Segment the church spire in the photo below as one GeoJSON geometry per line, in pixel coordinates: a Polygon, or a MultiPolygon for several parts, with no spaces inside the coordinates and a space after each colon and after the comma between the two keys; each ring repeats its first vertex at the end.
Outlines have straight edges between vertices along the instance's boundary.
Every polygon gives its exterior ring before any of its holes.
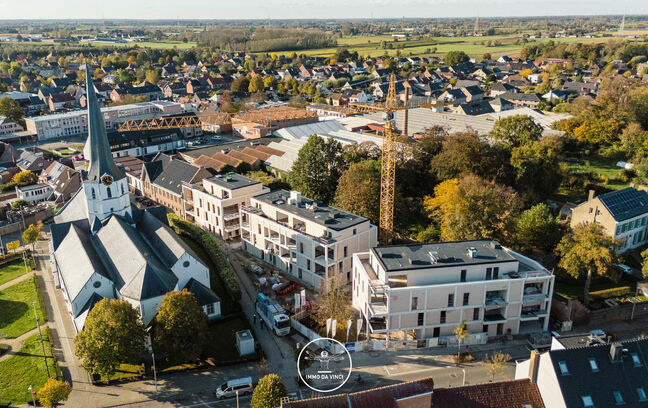
{"type": "Polygon", "coordinates": [[[124,178],[123,174],[115,164],[112,155],[106,132],[103,115],[99,107],[94,85],[88,63],[85,68],[87,86],[86,95],[88,114],[88,136],[84,150],[86,158],[89,162],[87,180],[93,182],[98,183],[103,176],[107,175],[115,180],[124,178]]]}

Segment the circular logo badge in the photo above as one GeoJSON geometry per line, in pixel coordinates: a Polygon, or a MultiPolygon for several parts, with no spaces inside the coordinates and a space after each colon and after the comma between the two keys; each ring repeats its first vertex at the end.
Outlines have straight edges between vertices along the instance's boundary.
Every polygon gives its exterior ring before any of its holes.
{"type": "Polygon", "coordinates": [[[307,343],[300,351],[297,361],[297,368],[301,381],[314,391],[324,393],[332,392],[343,386],[349,380],[352,370],[352,362],[350,353],[342,343],[332,338],[318,338],[307,343]]]}

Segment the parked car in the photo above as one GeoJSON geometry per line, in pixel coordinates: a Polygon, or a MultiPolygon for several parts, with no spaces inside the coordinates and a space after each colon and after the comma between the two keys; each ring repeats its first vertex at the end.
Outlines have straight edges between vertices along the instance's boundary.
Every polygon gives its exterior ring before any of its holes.
{"type": "Polygon", "coordinates": [[[85,159],[84,154],[78,154],[80,155],[75,155],[73,158],[74,161],[78,161],[83,160],[85,159]]]}
{"type": "Polygon", "coordinates": [[[248,395],[252,393],[254,388],[251,377],[246,377],[228,381],[217,388],[216,393],[216,398],[222,399],[232,397],[236,397],[238,391],[238,396],[244,395],[248,395]]]}
{"type": "Polygon", "coordinates": [[[614,265],[624,273],[632,275],[633,273],[633,269],[630,267],[624,264],[616,264],[614,265]]]}
{"type": "Polygon", "coordinates": [[[213,141],[220,141],[223,139],[219,136],[212,136],[211,139],[213,141]]]}

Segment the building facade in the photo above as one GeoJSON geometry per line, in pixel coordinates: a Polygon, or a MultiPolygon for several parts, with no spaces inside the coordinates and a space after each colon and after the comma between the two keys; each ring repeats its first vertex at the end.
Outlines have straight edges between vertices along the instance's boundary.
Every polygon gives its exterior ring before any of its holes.
{"type": "Polygon", "coordinates": [[[643,246],[648,242],[648,191],[638,190],[633,187],[623,189],[595,197],[594,192],[590,190],[588,200],[573,209],[570,223],[572,228],[585,224],[594,223],[601,225],[605,233],[619,243],[618,252],[622,252],[643,246]]]}
{"type": "Polygon", "coordinates": [[[352,254],[365,251],[377,244],[377,227],[371,224],[368,219],[328,206],[320,202],[304,198],[296,191],[278,190],[250,198],[250,206],[241,207],[241,236],[243,249],[306,284],[318,290],[325,290],[334,278],[339,284],[345,284],[351,281],[352,254]]]}
{"type": "Polygon", "coordinates": [[[269,192],[269,188],[265,187],[258,181],[233,173],[229,173],[225,175],[217,175],[213,177],[204,179],[195,185],[184,181],[183,186],[184,218],[224,239],[232,239],[240,236],[240,210],[245,206],[249,206],[251,197],[269,192]]]}
{"type": "Polygon", "coordinates": [[[360,311],[368,325],[368,332],[404,339],[413,331],[416,340],[434,339],[439,344],[454,340],[453,329],[465,320],[469,335],[494,336],[547,330],[553,289],[554,276],[540,264],[490,240],[471,241],[377,247],[353,255],[353,307],[360,311]]]}
{"type": "Polygon", "coordinates": [[[16,189],[17,199],[22,200],[28,201],[32,204],[36,204],[47,200],[51,197],[54,190],[50,185],[42,183],[26,186],[17,186],[16,189]]]}

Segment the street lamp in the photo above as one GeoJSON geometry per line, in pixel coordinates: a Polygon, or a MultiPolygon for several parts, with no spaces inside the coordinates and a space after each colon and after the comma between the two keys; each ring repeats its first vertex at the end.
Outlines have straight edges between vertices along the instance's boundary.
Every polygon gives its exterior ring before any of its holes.
{"type": "Polygon", "coordinates": [[[639,292],[639,288],[637,285],[636,290],[635,298],[633,301],[633,305],[631,315],[631,320],[633,320],[634,319],[635,309],[637,301],[636,297],[637,297],[639,292]]]}
{"type": "Polygon", "coordinates": [[[463,376],[463,378],[462,385],[465,386],[466,375],[465,368],[462,368],[463,376]]]}
{"type": "Polygon", "coordinates": [[[148,335],[150,346],[152,357],[153,368],[154,378],[154,382],[155,388],[156,394],[158,390],[157,381],[156,368],[155,357],[154,353],[153,346],[150,333],[148,335]]]}
{"type": "Polygon", "coordinates": [[[35,401],[35,391],[34,393],[32,385],[29,385],[28,390],[30,393],[32,397],[33,406],[35,407],[36,406],[35,401]]]}
{"type": "Polygon", "coordinates": [[[39,338],[42,348],[43,356],[45,364],[45,366],[48,378],[50,378],[49,367],[48,368],[47,357],[45,351],[42,335],[41,330],[39,319],[37,314],[36,305],[36,301],[33,301],[33,307],[36,321],[39,333],[39,338]]]}

